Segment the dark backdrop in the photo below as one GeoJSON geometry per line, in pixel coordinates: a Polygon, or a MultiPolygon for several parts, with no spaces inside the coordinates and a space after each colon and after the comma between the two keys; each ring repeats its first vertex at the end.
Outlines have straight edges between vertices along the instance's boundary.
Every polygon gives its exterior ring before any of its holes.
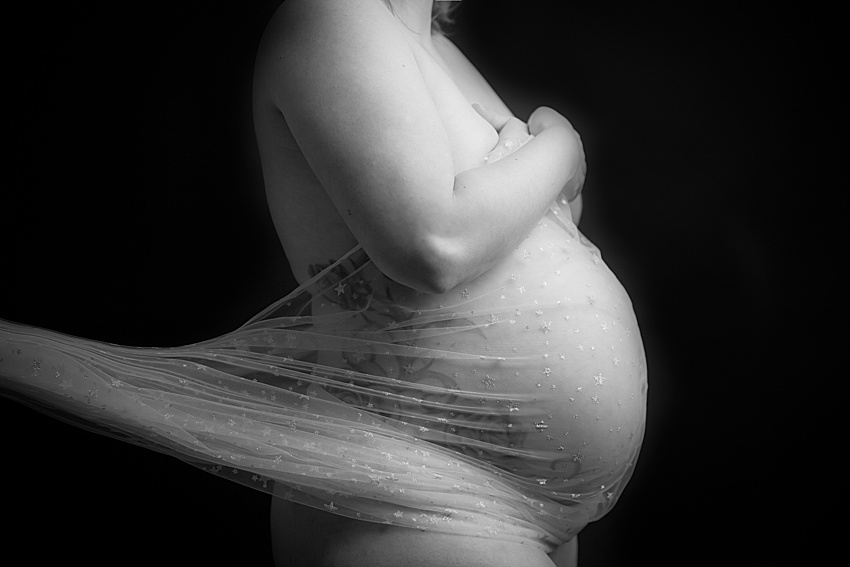
{"type": "MultiPolygon", "coordinates": [[[[634,298],[651,370],[646,442],[632,483],[608,518],[587,528],[580,538],[582,567],[644,561],[651,565],[742,563],[782,548],[796,529],[769,505],[778,501],[770,478],[782,476],[795,448],[777,454],[767,449],[788,424],[774,416],[775,394],[792,372],[783,353],[788,343],[787,261],[803,254],[802,240],[792,228],[802,214],[798,204],[826,156],[805,144],[803,99],[816,83],[821,21],[798,4],[793,14],[773,5],[769,12],[705,2],[640,5],[636,3],[464,0],[453,38],[521,117],[543,103],[568,114],[584,138],[589,166],[582,230],[595,242],[634,298]]],[[[227,333],[294,286],[265,207],[250,121],[250,73],[256,43],[277,2],[38,3],[8,19],[5,40],[4,160],[0,212],[0,317],[114,343],[166,347],[227,333]]],[[[73,429],[3,399],[6,547],[21,549],[32,558],[83,559],[89,565],[202,562],[269,565],[267,497],[192,469],[175,460],[73,429]]]]}

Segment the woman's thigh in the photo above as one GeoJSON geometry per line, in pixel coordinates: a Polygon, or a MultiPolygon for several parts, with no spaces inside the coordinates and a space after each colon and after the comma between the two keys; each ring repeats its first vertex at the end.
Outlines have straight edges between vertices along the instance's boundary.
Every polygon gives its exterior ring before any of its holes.
{"type": "Polygon", "coordinates": [[[513,567],[519,565],[527,567],[553,567],[554,563],[541,549],[516,543],[469,536],[432,532],[348,519],[279,499],[272,498],[271,531],[273,550],[277,567],[396,567],[400,565],[407,567],[513,567]]]}

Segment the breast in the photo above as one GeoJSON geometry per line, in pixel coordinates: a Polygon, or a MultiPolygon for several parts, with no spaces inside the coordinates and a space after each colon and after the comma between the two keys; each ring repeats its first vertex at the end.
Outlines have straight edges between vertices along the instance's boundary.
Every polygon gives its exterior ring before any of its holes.
{"type": "Polygon", "coordinates": [[[439,110],[440,116],[444,123],[451,147],[455,168],[455,175],[470,169],[482,166],[484,162],[484,157],[498,144],[498,134],[493,127],[482,118],[464,98],[463,104],[455,108],[451,105],[446,105],[439,110]]]}
{"type": "Polygon", "coordinates": [[[414,54],[424,81],[430,93],[446,133],[452,152],[456,174],[483,165],[485,155],[493,149],[498,141],[498,132],[471,107],[472,102],[486,103],[486,101],[472,100],[474,93],[464,93],[452,80],[440,62],[432,55],[416,44],[414,48],[414,54]]]}

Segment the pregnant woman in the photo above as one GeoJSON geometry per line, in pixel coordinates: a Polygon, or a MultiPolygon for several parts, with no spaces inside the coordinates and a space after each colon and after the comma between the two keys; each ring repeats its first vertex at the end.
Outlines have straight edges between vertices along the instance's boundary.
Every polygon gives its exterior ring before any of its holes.
{"type": "Polygon", "coordinates": [[[377,566],[575,565],[579,530],[611,509],[631,474],[643,437],[647,381],[642,342],[629,298],[594,246],[577,231],[585,164],[580,139],[565,118],[550,108],[539,108],[524,122],[515,118],[475,68],[440,31],[448,3],[425,0],[287,0],[270,22],[256,59],[255,124],[272,218],[300,287],[231,333],[199,344],[163,349],[120,347],[0,321],[0,373],[3,393],[94,430],[171,454],[211,472],[272,494],[272,540],[278,565],[377,566]]]}

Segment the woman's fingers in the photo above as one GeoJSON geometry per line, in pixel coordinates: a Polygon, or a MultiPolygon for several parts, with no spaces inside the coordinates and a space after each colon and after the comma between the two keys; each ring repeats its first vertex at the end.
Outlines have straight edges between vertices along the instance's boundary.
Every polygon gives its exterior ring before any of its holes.
{"type": "Polygon", "coordinates": [[[500,131],[512,117],[509,115],[501,114],[478,103],[473,103],[472,106],[485,120],[491,124],[496,131],[500,131]]]}
{"type": "MultiPolygon", "coordinates": [[[[575,173],[563,189],[561,193],[561,198],[572,204],[581,195],[586,177],[587,166],[583,149],[579,144],[576,156],[577,160],[575,173]]],[[[577,138],[580,145],[580,138],[577,138]]]]}
{"type": "Polygon", "coordinates": [[[526,123],[510,115],[502,114],[477,103],[473,103],[473,107],[484,119],[488,121],[499,134],[499,140],[495,148],[483,159],[488,163],[492,163],[508,155],[523,145],[531,138],[526,123]]]}
{"type": "Polygon", "coordinates": [[[488,154],[484,158],[486,163],[492,163],[512,153],[518,149],[532,138],[525,123],[518,119],[511,117],[499,132],[499,140],[495,148],[488,154]]]}
{"type": "Polygon", "coordinates": [[[549,107],[541,106],[536,109],[529,117],[528,121],[529,131],[534,135],[538,134],[543,130],[551,126],[558,125],[563,125],[572,130],[570,122],[560,113],[549,107]]]}
{"type": "Polygon", "coordinates": [[[550,107],[538,107],[529,118],[528,128],[531,133],[538,134],[547,128],[557,126],[566,128],[572,135],[574,140],[574,149],[571,153],[570,159],[575,160],[575,170],[571,178],[562,191],[561,198],[571,203],[575,201],[580,195],[585,181],[587,166],[581,137],[569,121],[562,115],[550,107]]]}
{"type": "Polygon", "coordinates": [[[477,103],[473,103],[473,108],[499,132],[499,140],[495,148],[484,157],[484,161],[489,164],[499,160],[517,150],[534,137],[531,132],[537,134],[547,128],[555,126],[565,127],[574,137],[575,146],[570,158],[575,160],[575,170],[573,175],[562,190],[560,198],[573,205],[581,194],[586,175],[586,162],[581,137],[566,118],[555,110],[548,107],[540,107],[533,112],[529,119],[528,124],[512,116],[499,113],[477,103]]]}

